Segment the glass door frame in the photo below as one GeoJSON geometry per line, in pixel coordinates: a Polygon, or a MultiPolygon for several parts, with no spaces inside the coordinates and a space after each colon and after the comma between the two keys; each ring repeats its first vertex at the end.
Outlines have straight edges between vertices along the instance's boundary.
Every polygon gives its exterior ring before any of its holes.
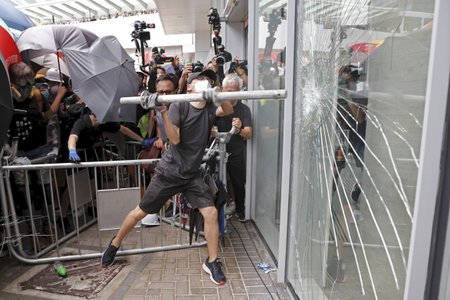
{"type": "Polygon", "coordinates": [[[412,230],[405,288],[404,299],[425,299],[425,289],[428,279],[428,270],[433,241],[433,226],[439,185],[441,157],[442,153],[445,123],[445,118],[449,88],[450,42],[448,38],[448,29],[450,25],[450,20],[446,14],[450,9],[450,2],[446,0],[436,0],[434,11],[431,46],[424,117],[419,170],[416,194],[412,230]]]}

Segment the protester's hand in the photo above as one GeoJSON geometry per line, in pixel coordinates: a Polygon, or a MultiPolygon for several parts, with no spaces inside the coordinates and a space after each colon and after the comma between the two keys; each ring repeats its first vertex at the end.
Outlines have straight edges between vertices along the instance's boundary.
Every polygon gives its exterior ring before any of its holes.
{"type": "Polygon", "coordinates": [[[232,121],[232,126],[235,127],[240,130],[242,126],[242,121],[238,118],[233,118],[232,121]]]}
{"type": "Polygon", "coordinates": [[[161,149],[164,147],[164,144],[161,138],[158,138],[154,143],[154,144],[156,148],[161,149]]]}
{"type": "Polygon", "coordinates": [[[151,148],[153,144],[157,138],[146,138],[141,141],[141,143],[144,147],[145,148],[151,148]]]}
{"type": "Polygon", "coordinates": [[[81,160],[78,154],[77,155],[76,149],[69,149],[69,161],[76,163],[79,163],[81,160]]]}
{"type": "Polygon", "coordinates": [[[61,84],[63,83],[60,83],[58,89],[57,96],[55,97],[60,97],[60,98],[64,97],[64,96],[67,92],[67,88],[63,85],[61,84]]]}
{"type": "Polygon", "coordinates": [[[180,58],[179,57],[175,55],[172,64],[175,70],[177,70],[179,67],[180,62],[180,58]]]}
{"type": "Polygon", "coordinates": [[[183,76],[186,80],[192,72],[192,64],[188,64],[184,66],[182,73],[182,78],[183,76]]]}
{"type": "Polygon", "coordinates": [[[217,56],[214,56],[211,60],[211,65],[214,72],[217,72],[218,71],[218,67],[219,67],[217,63],[217,56]]]}
{"type": "Polygon", "coordinates": [[[160,106],[155,106],[155,110],[160,111],[158,112],[162,113],[168,110],[168,106],[166,105],[162,105],[160,106]]]}

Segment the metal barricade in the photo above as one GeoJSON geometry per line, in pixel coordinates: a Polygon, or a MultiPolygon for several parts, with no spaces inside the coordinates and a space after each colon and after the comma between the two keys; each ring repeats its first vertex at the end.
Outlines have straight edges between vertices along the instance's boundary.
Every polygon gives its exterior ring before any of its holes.
{"type": "MultiPolygon", "coordinates": [[[[148,174],[141,169],[142,164],[156,163],[155,159],[140,160],[115,160],[79,163],[80,164],[67,163],[19,165],[5,165],[0,168],[0,191],[6,240],[10,252],[21,261],[32,264],[100,257],[128,212],[139,204],[148,174]],[[125,174],[129,169],[137,173],[133,180],[122,180],[131,174],[125,174]],[[17,185],[15,178],[17,173],[22,173],[24,181],[17,185]],[[19,193],[23,201],[19,201],[19,193]]],[[[137,254],[204,246],[207,242],[203,240],[189,244],[188,236],[180,226],[172,226],[179,223],[174,215],[156,227],[145,228],[139,223],[123,242],[117,255],[137,254]]],[[[159,215],[164,216],[164,208],[159,215]]]]}

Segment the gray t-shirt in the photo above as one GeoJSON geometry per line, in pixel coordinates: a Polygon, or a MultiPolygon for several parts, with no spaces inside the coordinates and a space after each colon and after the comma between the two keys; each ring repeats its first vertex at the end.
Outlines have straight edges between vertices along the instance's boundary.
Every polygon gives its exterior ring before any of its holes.
{"type": "Polygon", "coordinates": [[[189,179],[197,175],[203,158],[211,130],[215,117],[216,107],[211,103],[207,103],[203,109],[198,109],[186,102],[181,103],[172,103],[169,109],[169,117],[174,125],[180,129],[180,143],[177,145],[169,144],[168,150],[164,153],[162,158],[158,165],[156,172],[163,170],[163,171],[184,179],[189,179]]]}

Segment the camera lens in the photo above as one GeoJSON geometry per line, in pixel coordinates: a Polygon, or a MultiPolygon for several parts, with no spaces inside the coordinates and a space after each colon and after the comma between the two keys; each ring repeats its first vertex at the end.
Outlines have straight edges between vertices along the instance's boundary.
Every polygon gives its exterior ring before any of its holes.
{"type": "Polygon", "coordinates": [[[217,57],[216,55],[216,61],[217,65],[222,66],[225,64],[225,59],[222,55],[218,55],[217,57]]]}

